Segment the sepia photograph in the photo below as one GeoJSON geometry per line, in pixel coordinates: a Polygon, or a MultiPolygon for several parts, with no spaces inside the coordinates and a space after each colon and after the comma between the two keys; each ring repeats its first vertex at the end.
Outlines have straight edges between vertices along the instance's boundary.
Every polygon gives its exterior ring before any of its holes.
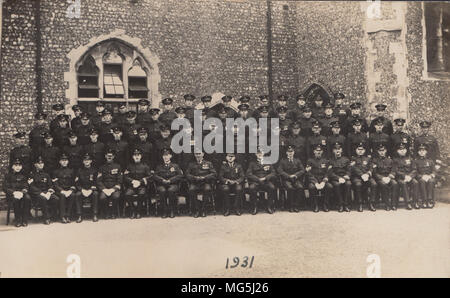
{"type": "Polygon", "coordinates": [[[0,0],[0,278],[162,278],[171,286],[154,285],[173,295],[261,295],[279,292],[273,278],[450,278],[450,1],[155,0],[0,0]]]}

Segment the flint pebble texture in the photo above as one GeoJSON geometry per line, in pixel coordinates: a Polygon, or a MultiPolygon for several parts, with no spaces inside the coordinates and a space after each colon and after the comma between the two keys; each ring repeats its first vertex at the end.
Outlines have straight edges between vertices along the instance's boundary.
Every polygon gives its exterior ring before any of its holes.
{"type": "MultiPolygon", "coordinates": [[[[197,101],[203,95],[219,92],[237,97],[248,95],[252,97],[268,93],[268,61],[267,0],[147,0],[131,1],[81,0],[80,18],[70,18],[66,15],[69,4],[65,1],[41,0],[40,17],[43,109],[51,115],[50,106],[57,102],[68,104],[65,94],[68,85],[64,80],[64,72],[69,71],[68,52],[86,44],[93,38],[122,28],[127,36],[140,38],[143,47],[148,49],[160,59],[159,70],[161,77],[159,91],[163,97],[173,97],[177,106],[185,93],[197,95],[197,101]]],[[[387,49],[391,42],[401,42],[401,31],[366,33],[364,27],[366,16],[359,2],[311,2],[273,1],[271,36],[273,93],[290,95],[292,105],[294,96],[314,82],[321,84],[328,89],[345,93],[349,102],[358,101],[366,103],[368,98],[366,65],[368,50],[366,42],[371,41],[376,54],[374,68],[380,75],[376,88],[375,100],[390,104],[388,110],[392,116],[397,106],[392,97],[396,94],[398,79],[393,70],[397,57],[387,49]]],[[[3,26],[1,60],[0,145],[0,184],[8,165],[8,153],[14,144],[12,134],[19,130],[29,131],[33,124],[33,116],[36,111],[36,53],[37,27],[35,18],[36,0],[7,0],[3,7],[3,26]]],[[[422,55],[422,4],[417,2],[408,2],[406,9],[406,61],[401,61],[407,68],[410,122],[414,133],[419,121],[424,119],[433,121],[432,131],[438,138],[443,155],[450,154],[449,133],[450,81],[431,81],[423,79],[424,59],[422,55]]],[[[382,20],[396,18],[391,5],[382,3],[382,20]]]]}

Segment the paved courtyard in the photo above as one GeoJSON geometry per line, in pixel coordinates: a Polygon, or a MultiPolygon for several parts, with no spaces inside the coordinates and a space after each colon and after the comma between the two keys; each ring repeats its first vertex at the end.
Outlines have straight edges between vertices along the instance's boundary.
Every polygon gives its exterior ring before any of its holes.
{"type": "Polygon", "coordinates": [[[366,211],[362,213],[354,212],[340,214],[336,212],[314,214],[310,212],[296,213],[279,212],[272,215],[265,214],[223,217],[217,216],[196,219],[185,217],[172,219],[146,218],[138,220],[123,219],[65,225],[58,223],[47,226],[33,223],[27,228],[17,228],[5,225],[5,212],[0,214],[0,267],[1,277],[65,277],[68,264],[65,260],[69,254],[77,254],[81,261],[80,270],[82,277],[366,277],[367,257],[376,253],[380,258],[381,277],[450,277],[450,204],[440,203],[434,209],[413,211],[402,210],[388,212],[381,210],[374,213],[366,211]],[[226,269],[227,258],[240,257],[241,263],[244,256],[255,257],[251,268],[236,267],[232,269],[226,269]]]}

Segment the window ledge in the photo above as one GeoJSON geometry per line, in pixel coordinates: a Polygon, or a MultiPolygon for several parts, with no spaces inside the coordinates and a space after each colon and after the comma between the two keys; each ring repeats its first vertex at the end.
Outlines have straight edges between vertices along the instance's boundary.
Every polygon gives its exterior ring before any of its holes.
{"type": "Polygon", "coordinates": [[[450,72],[424,72],[422,78],[422,80],[435,81],[450,81],[450,72]]]}

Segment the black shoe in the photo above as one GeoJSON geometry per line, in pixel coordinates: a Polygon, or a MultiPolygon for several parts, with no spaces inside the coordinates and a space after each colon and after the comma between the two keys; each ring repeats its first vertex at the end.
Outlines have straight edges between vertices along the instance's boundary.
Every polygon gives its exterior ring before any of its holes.
{"type": "Polygon", "coordinates": [[[240,216],[241,215],[241,211],[238,209],[239,210],[235,210],[237,211],[235,212],[237,216],[240,216]]]}
{"type": "Polygon", "coordinates": [[[170,212],[170,218],[174,218],[175,216],[174,212],[172,209],[170,212]]]}
{"type": "Polygon", "coordinates": [[[390,211],[391,209],[392,208],[388,205],[386,205],[385,208],[386,211],[390,211]]]}
{"type": "Polygon", "coordinates": [[[420,209],[420,207],[417,201],[416,203],[415,201],[414,205],[414,209],[420,209]]]}
{"type": "Polygon", "coordinates": [[[23,227],[27,227],[28,226],[28,222],[27,221],[23,221],[22,224],[23,227]]]}
{"type": "Polygon", "coordinates": [[[251,213],[252,215],[256,215],[257,213],[257,208],[255,205],[254,208],[253,208],[251,213]]]}
{"type": "Polygon", "coordinates": [[[225,217],[230,215],[230,214],[229,210],[225,210],[223,214],[225,217]]]}
{"type": "Polygon", "coordinates": [[[267,211],[269,214],[273,214],[274,213],[274,209],[273,211],[272,207],[268,207],[267,210],[267,211]]]}
{"type": "Polygon", "coordinates": [[[111,219],[116,219],[116,215],[114,214],[112,214],[111,217],[111,219]]]}
{"type": "Polygon", "coordinates": [[[398,210],[397,209],[397,206],[395,205],[394,205],[390,208],[394,211],[398,210]]]}
{"type": "Polygon", "coordinates": [[[76,221],[76,223],[81,223],[82,221],[82,216],[79,216],[76,221]]]}
{"type": "Polygon", "coordinates": [[[167,218],[167,213],[164,211],[161,216],[163,218],[167,218]]]}
{"type": "Polygon", "coordinates": [[[17,221],[15,224],[15,227],[21,227],[22,225],[22,223],[17,221]]]}
{"type": "Polygon", "coordinates": [[[93,222],[98,222],[98,218],[97,215],[94,215],[93,218],[93,222]]]}
{"type": "Polygon", "coordinates": [[[349,207],[347,206],[345,206],[344,209],[345,212],[350,212],[351,211],[349,207]]]}
{"type": "Polygon", "coordinates": [[[294,207],[294,212],[296,213],[300,212],[300,209],[298,207],[294,207]]]}
{"type": "Polygon", "coordinates": [[[359,212],[363,212],[363,206],[364,205],[360,204],[359,203],[357,211],[359,212]]]}
{"type": "Polygon", "coordinates": [[[47,219],[45,220],[44,221],[45,226],[46,225],[50,225],[50,221],[51,220],[47,219]]]}
{"type": "Polygon", "coordinates": [[[432,199],[431,201],[427,201],[427,208],[431,208],[430,209],[434,207],[435,205],[435,203],[432,199]]]}
{"type": "Polygon", "coordinates": [[[428,208],[427,204],[424,200],[421,205],[421,208],[425,209],[428,208]]]}
{"type": "Polygon", "coordinates": [[[411,203],[407,203],[406,208],[408,210],[412,210],[412,206],[411,203]]]}
{"type": "Polygon", "coordinates": [[[324,205],[323,208],[324,213],[325,212],[329,212],[329,209],[327,205],[324,205]]]}
{"type": "Polygon", "coordinates": [[[198,218],[200,214],[199,213],[197,210],[194,214],[194,218],[198,218]]]}
{"type": "Polygon", "coordinates": [[[141,217],[141,214],[140,213],[136,213],[136,214],[135,218],[138,219],[142,218],[141,217]]]}
{"type": "Polygon", "coordinates": [[[135,212],[131,212],[130,217],[130,219],[135,219],[136,217],[135,212]]]}
{"type": "Polygon", "coordinates": [[[371,203],[369,203],[369,209],[370,211],[375,212],[376,210],[375,206],[371,203]]]}
{"type": "Polygon", "coordinates": [[[314,205],[313,212],[317,213],[318,211],[319,213],[319,207],[316,203],[316,205],[314,205]]]}
{"type": "Polygon", "coordinates": [[[61,223],[66,224],[68,223],[65,217],[62,217],[61,219],[61,223]]]}
{"type": "MultiPolygon", "coordinates": [[[[344,211],[344,207],[341,205],[338,210],[339,213],[342,213],[344,211]]],[[[325,210],[325,207],[324,208],[325,210]]]]}
{"type": "Polygon", "coordinates": [[[71,219],[70,221],[69,217],[66,217],[66,223],[71,223],[71,219]]]}
{"type": "Polygon", "coordinates": [[[205,211],[202,211],[201,215],[202,217],[206,217],[207,216],[205,211]]]}

